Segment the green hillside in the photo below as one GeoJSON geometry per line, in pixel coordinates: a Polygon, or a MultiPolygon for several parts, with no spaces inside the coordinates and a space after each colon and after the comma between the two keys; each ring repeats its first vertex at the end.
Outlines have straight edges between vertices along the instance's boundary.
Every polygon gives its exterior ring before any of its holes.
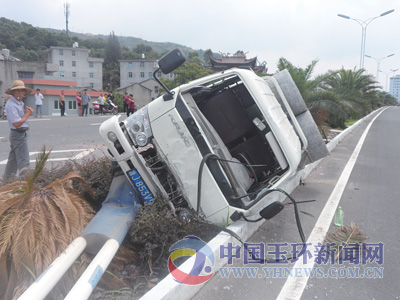
{"type": "MultiPolygon", "coordinates": [[[[131,50],[140,45],[150,46],[153,50],[160,54],[165,53],[173,49],[178,47],[182,49],[186,54],[196,50],[179,44],[167,42],[157,42],[147,41],[143,39],[134,37],[124,36],[117,36],[119,42],[121,47],[126,47],[131,50]]],[[[69,36],[78,38],[82,40],[101,39],[107,41],[109,35],[96,34],[98,35],[70,32],[69,36]]],[[[58,34],[65,34],[65,30],[59,30],[47,28],[42,28],[47,31],[58,34]]],[[[199,56],[204,53],[204,50],[197,50],[199,56]]]]}

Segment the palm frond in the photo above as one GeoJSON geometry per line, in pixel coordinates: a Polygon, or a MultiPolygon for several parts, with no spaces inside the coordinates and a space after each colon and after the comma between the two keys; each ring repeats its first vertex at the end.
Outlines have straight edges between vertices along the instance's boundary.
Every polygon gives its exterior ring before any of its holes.
{"type": "Polygon", "coordinates": [[[368,238],[364,233],[359,226],[352,222],[349,226],[342,226],[338,228],[333,232],[328,233],[326,236],[326,242],[340,244],[343,242],[347,244],[350,243],[361,243],[366,242],[367,238],[368,238]]]}
{"type": "Polygon", "coordinates": [[[364,233],[359,227],[359,226],[352,222],[349,226],[342,226],[338,228],[334,231],[327,234],[325,238],[325,244],[330,244],[335,246],[333,247],[337,249],[336,260],[340,254],[339,250],[344,251],[348,246],[352,247],[356,244],[359,244],[360,250],[363,242],[364,244],[368,238],[364,233]]]}
{"type": "MultiPolygon", "coordinates": [[[[21,293],[34,280],[34,276],[39,276],[52,262],[82,231],[93,215],[91,207],[73,188],[73,181],[79,181],[88,189],[89,193],[94,194],[90,187],[78,173],[71,172],[61,179],[56,180],[46,187],[39,187],[35,183],[40,174],[49,155],[44,149],[37,159],[37,164],[33,172],[26,176],[26,181],[15,182],[0,188],[0,267],[4,267],[10,257],[9,266],[0,270],[0,278],[2,283],[0,287],[6,297],[12,298],[21,293]]],[[[60,284],[60,289],[65,290],[65,285],[60,284]]],[[[76,270],[70,270],[71,274],[76,274],[76,270]]]]}
{"type": "Polygon", "coordinates": [[[26,174],[27,190],[27,194],[30,195],[33,190],[34,183],[36,182],[40,175],[50,155],[51,151],[46,152],[46,149],[44,145],[41,151],[36,158],[36,162],[35,167],[32,173],[27,172],[29,173],[26,174]]]}
{"type": "Polygon", "coordinates": [[[3,299],[5,292],[6,291],[9,279],[7,263],[8,258],[7,255],[0,255],[0,299],[3,299]]]}

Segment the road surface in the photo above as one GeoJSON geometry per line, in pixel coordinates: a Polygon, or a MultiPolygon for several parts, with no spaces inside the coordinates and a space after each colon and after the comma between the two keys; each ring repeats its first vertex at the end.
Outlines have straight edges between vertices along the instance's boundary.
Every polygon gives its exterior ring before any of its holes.
{"type": "MultiPolygon", "coordinates": [[[[53,149],[47,165],[49,166],[55,163],[59,163],[67,159],[81,159],[93,155],[108,155],[107,150],[99,133],[100,124],[112,115],[90,115],[87,117],[71,116],[63,117],[57,116],[38,118],[30,117],[29,145],[31,164],[31,169],[35,165],[36,153],[42,150],[43,146],[48,150],[53,149]]],[[[3,176],[10,147],[8,139],[9,133],[9,128],[6,120],[0,120],[0,178],[3,176]]],[[[125,119],[125,114],[119,118],[125,119]]]]}
{"type": "MultiPolygon", "coordinates": [[[[342,206],[344,213],[344,226],[354,222],[368,237],[367,243],[375,258],[366,259],[367,264],[345,261],[341,263],[329,264],[315,263],[315,252],[308,253],[305,263],[300,259],[297,263],[268,264],[260,263],[245,264],[243,250],[240,258],[232,258],[233,265],[226,265],[222,272],[216,272],[192,300],[209,299],[359,299],[400,299],[399,278],[400,261],[396,259],[400,249],[400,234],[398,230],[400,213],[399,197],[400,193],[400,162],[398,156],[400,149],[399,129],[400,125],[400,108],[392,107],[385,110],[371,123],[377,113],[367,119],[343,140],[313,171],[302,186],[297,187],[291,195],[298,201],[315,199],[316,202],[299,203],[300,215],[307,242],[313,242],[322,232],[335,230],[332,220],[336,206],[329,205],[327,202],[342,206]],[[312,276],[303,276],[298,269],[319,270],[312,276]],[[285,274],[285,270],[293,271],[285,274]]],[[[254,244],[264,244],[266,253],[275,258],[274,252],[278,243],[288,243],[290,248],[295,244],[301,242],[294,218],[293,205],[288,205],[279,215],[262,225],[259,229],[247,242],[254,244]]]]}

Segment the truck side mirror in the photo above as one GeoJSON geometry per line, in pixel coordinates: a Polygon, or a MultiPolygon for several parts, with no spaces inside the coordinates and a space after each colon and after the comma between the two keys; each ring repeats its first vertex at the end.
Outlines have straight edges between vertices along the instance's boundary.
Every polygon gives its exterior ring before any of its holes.
{"type": "Polygon", "coordinates": [[[185,62],[186,58],[182,50],[178,48],[172,50],[163,56],[158,62],[159,67],[161,71],[165,74],[167,74],[173,71],[183,64],[185,62]]]}
{"type": "Polygon", "coordinates": [[[156,69],[153,73],[153,77],[164,89],[164,90],[168,93],[163,96],[164,101],[172,100],[173,98],[173,94],[157,77],[157,73],[160,69],[164,74],[168,74],[176,69],[185,62],[186,58],[182,50],[178,48],[177,48],[173,50],[172,50],[163,56],[158,62],[159,68],[156,69]]]}
{"type": "Polygon", "coordinates": [[[263,209],[259,212],[260,216],[265,219],[270,219],[276,215],[281,211],[282,211],[284,207],[283,203],[279,202],[280,201],[275,201],[263,209]]]}

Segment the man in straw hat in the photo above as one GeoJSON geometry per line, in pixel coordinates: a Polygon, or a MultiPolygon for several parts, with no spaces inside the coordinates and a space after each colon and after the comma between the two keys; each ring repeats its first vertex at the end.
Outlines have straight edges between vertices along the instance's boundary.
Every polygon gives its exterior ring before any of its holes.
{"type": "Polygon", "coordinates": [[[7,116],[8,124],[10,128],[10,133],[9,137],[11,150],[10,151],[4,175],[4,179],[8,179],[19,170],[19,176],[23,175],[29,168],[29,160],[28,137],[29,124],[28,119],[34,112],[33,108],[26,106],[25,110],[22,100],[25,96],[31,94],[31,89],[25,87],[24,82],[20,80],[15,80],[13,83],[11,88],[6,91],[7,94],[12,95],[8,101],[5,109],[7,116]]]}

